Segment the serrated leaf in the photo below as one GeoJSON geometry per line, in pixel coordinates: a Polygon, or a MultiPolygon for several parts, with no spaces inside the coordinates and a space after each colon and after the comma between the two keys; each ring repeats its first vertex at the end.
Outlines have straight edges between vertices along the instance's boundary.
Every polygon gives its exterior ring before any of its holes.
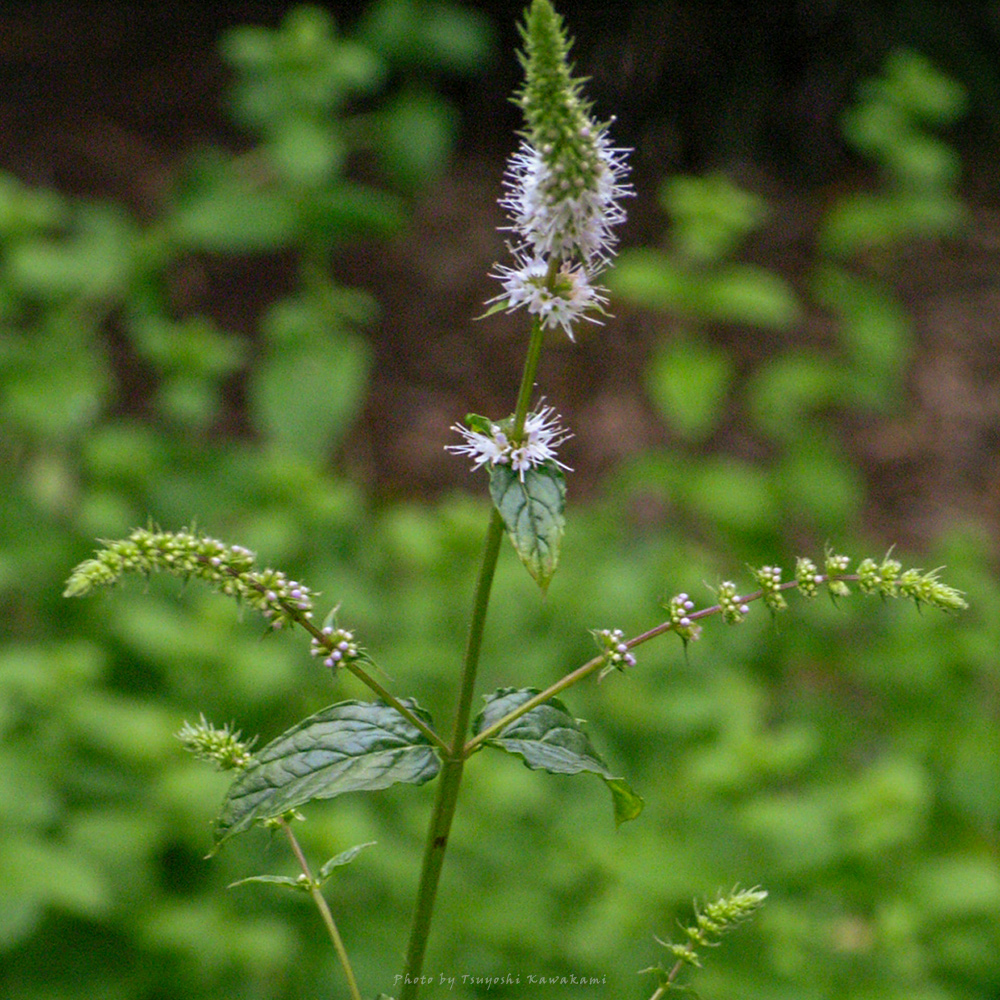
{"type": "MultiPolygon", "coordinates": [[[[544,770],[554,774],[595,773],[603,779],[612,795],[616,825],[637,817],[643,808],[643,800],[620,778],[614,777],[583,731],[580,722],[572,716],[560,700],[552,698],[516,719],[485,744],[521,756],[527,768],[544,770]]],[[[474,736],[486,729],[539,693],[537,689],[503,688],[486,697],[486,705],[473,724],[474,736]]]]}
{"type": "Polygon", "coordinates": [[[353,846],[330,859],[320,868],[318,875],[318,880],[322,882],[326,881],[330,876],[335,868],[350,863],[364,849],[370,846],[374,846],[376,842],[372,841],[353,846]]]}
{"type": "Polygon", "coordinates": [[[504,522],[508,534],[520,559],[544,592],[547,588],[558,565],[560,545],[564,528],[565,490],[565,477],[554,463],[547,464],[526,470],[523,475],[506,465],[491,465],[489,469],[491,497],[504,522]]]}
{"type": "MultiPolygon", "coordinates": [[[[229,789],[216,824],[216,851],[228,838],[266,820],[276,818],[312,800],[332,798],[350,791],[376,791],[400,782],[420,785],[434,778],[440,769],[440,761],[429,740],[396,710],[380,701],[368,702],[350,700],[333,705],[300,722],[260,750],[229,789]]],[[[430,716],[411,701],[404,703],[430,725],[430,716]]]]}
{"type": "Polygon", "coordinates": [[[232,888],[249,883],[262,883],[282,885],[298,890],[303,891],[309,888],[309,883],[298,877],[270,875],[257,875],[238,880],[229,884],[226,888],[232,888]]]}

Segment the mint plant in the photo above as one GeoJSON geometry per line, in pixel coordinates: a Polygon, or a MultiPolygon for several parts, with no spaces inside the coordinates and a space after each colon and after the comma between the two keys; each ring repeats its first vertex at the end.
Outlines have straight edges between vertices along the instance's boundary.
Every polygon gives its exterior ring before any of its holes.
{"type": "MultiPolygon", "coordinates": [[[[598,651],[585,662],[544,687],[501,687],[483,696],[477,682],[494,576],[505,538],[544,595],[558,569],[565,522],[568,468],[557,451],[571,434],[554,408],[535,394],[539,364],[547,336],[564,334],[571,339],[580,322],[602,323],[610,294],[598,283],[613,261],[617,227],[625,218],[627,151],[611,145],[609,123],[596,121],[568,62],[569,42],[562,21],[548,0],[532,0],[523,25],[525,84],[515,97],[526,118],[520,149],[511,157],[501,203],[508,213],[511,261],[494,269],[503,290],[487,303],[487,313],[525,311],[529,320],[524,366],[511,415],[493,417],[470,414],[455,429],[462,440],[447,449],[487,475],[490,508],[465,645],[455,674],[451,723],[442,727],[411,693],[399,693],[352,628],[341,624],[339,603],[317,622],[317,593],[280,570],[261,566],[252,550],[188,529],[140,528],[100,549],[71,573],[64,595],[77,598],[133,574],[145,577],[160,573],[201,582],[261,614],[269,632],[304,632],[311,658],[334,676],[350,673],[375,696],[372,701],[344,700],[320,709],[260,747],[230,725],[185,722],[177,734],[185,749],[235,775],[214,825],[214,854],[236,835],[261,826],[284,836],[300,870],[299,876],[253,875],[236,883],[268,883],[308,893],[337,954],[351,997],[363,996],[324,885],[371,844],[348,845],[321,865],[306,857],[294,829],[308,804],[352,792],[436,782],[403,968],[383,985],[398,989],[401,1000],[412,1000],[431,979],[423,968],[466,765],[479,766],[480,751],[503,751],[548,774],[597,776],[609,794],[616,825],[639,818],[645,801],[605,760],[562,696],[591,676],[598,681],[641,668],[635,650],[662,635],[673,632],[686,644],[702,638],[705,620],[717,616],[730,626],[742,623],[758,601],[774,615],[786,610],[790,591],[810,600],[824,591],[837,600],[857,590],[953,612],[967,607],[962,595],[932,572],[906,568],[891,555],[861,560],[852,571],[849,558],[828,548],[820,563],[801,556],[787,580],[779,566],[752,567],[750,590],[724,579],[714,587],[715,602],[701,607],[684,591],[664,600],[666,618],[628,639],[621,629],[600,624],[591,631],[598,651]]],[[[674,961],[648,970],[658,975],[653,998],[674,987],[682,968],[700,963],[698,952],[751,915],[767,895],[757,888],[725,895],[698,913],[682,944],[663,944],[674,961]]]]}

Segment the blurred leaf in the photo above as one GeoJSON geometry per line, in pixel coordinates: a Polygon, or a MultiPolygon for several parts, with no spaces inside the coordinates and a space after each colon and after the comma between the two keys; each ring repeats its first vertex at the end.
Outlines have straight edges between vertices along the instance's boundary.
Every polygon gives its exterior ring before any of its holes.
{"type": "Polygon", "coordinates": [[[194,316],[178,321],[159,315],[145,315],[131,318],[130,327],[134,348],[145,358],[165,372],[182,373],[187,377],[228,375],[242,363],[245,353],[244,343],[236,337],[220,330],[208,316],[194,316]]]}
{"type": "Polygon", "coordinates": [[[33,239],[14,246],[8,251],[8,266],[11,278],[27,294],[48,298],[76,295],[92,300],[100,300],[120,295],[129,283],[139,237],[133,223],[121,207],[110,204],[91,204],[79,203],[75,207],[71,228],[61,240],[51,237],[33,239]]]}
{"type": "Polygon", "coordinates": [[[502,518],[509,537],[522,563],[545,593],[558,566],[560,546],[565,524],[564,514],[566,485],[564,475],[552,462],[540,467],[533,467],[524,471],[523,476],[508,465],[489,465],[490,492],[494,505],[502,518]]]}
{"type": "Polygon", "coordinates": [[[221,45],[223,58],[238,71],[231,99],[235,114],[242,123],[260,129],[279,127],[290,119],[303,115],[317,121],[328,119],[353,95],[369,93],[381,83],[385,67],[377,55],[365,47],[338,37],[332,15],[322,7],[301,5],[289,9],[277,31],[255,26],[238,26],[225,33],[221,45]]]}
{"type": "Polygon", "coordinates": [[[615,294],[642,306],[698,316],[701,304],[699,283],[690,274],[661,251],[649,248],[628,249],[621,254],[615,267],[608,276],[609,286],[615,294]]]}
{"type": "Polygon", "coordinates": [[[351,863],[358,855],[364,849],[371,846],[375,846],[376,841],[371,841],[365,843],[359,844],[347,849],[325,862],[320,869],[317,876],[319,881],[322,882],[330,878],[336,868],[351,863]]]}
{"type": "Polygon", "coordinates": [[[219,156],[204,155],[193,163],[176,196],[176,202],[170,220],[170,233],[184,248],[211,252],[242,254],[283,249],[297,237],[300,227],[299,212],[291,193],[286,189],[268,186],[219,156]]]}
{"type": "Polygon", "coordinates": [[[778,514],[778,507],[769,477],[764,470],[731,457],[722,456],[705,459],[689,472],[688,500],[700,516],[723,528],[743,534],[749,531],[763,531],[773,524],[778,514]]]}
{"type": "Polygon", "coordinates": [[[16,433],[52,441],[73,441],[97,420],[111,387],[110,366],[99,344],[91,341],[89,329],[74,321],[73,315],[56,315],[48,329],[36,330],[32,336],[22,336],[12,333],[0,339],[0,412],[8,434],[16,433]]]}
{"type": "Polygon", "coordinates": [[[887,246],[907,238],[932,236],[953,233],[966,217],[966,210],[960,201],[948,194],[935,192],[917,194],[907,193],[880,195],[859,192],[841,198],[828,212],[819,234],[820,245],[824,252],[843,257],[868,248],[887,246]]]}
{"type": "Polygon", "coordinates": [[[748,386],[747,401],[754,425],[760,428],[775,440],[793,442],[800,439],[810,416],[827,408],[846,405],[849,398],[845,372],[820,356],[798,351],[789,351],[766,359],[755,371],[748,386]]]}
{"type": "Polygon", "coordinates": [[[323,240],[341,243],[351,238],[361,237],[367,239],[390,236],[402,229],[407,217],[402,203],[397,196],[364,185],[341,181],[324,190],[316,191],[303,208],[305,221],[310,231],[323,240]]]}
{"type": "Polygon", "coordinates": [[[30,188],[10,174],[0,171],[0,236],[6,246],[45,231],[66,225],[70,216],[69,207],[59,194],[51,190],[30,188]]]}
{"type": "Polygon", "coordinates": [[[226,888],[232,888],[251,883],[260,883],[281,885],[301,891],[307,890],[310,887],[303,880],[297,877],[270,875],[258,875],[243,878],[229,884],[226,888]]]}
{"type": "Polygon", "coordinates": [[[785,508],[791,511],[801,526],[813,525],[816,536],[837,537],[842,534],[845,525],[853,523],[860,514],[865,496],[865,485],[860,473],[848,459],[838,442],[803,425],[803,439],[780,460],[774,471],[775,486],[785,508]]]}
{"type": "Polygon", "coordinates": [[[346,154],[344,144],[331,124],[315,122],[303,117],[289,117],[274,129],[267,147],[275,169],[282,179],[294,188],[316,189],[336,178],[342,170],[346,154]]]}
{"type": "Polygon", "coordinates": [[[659,201],[674,223],[673,240],[683,260],[702,264],[712,264],[730,256],[748,234],[767,220],[768,212],[766,204],[760,197],[737,188],[724,174],[716,173],[703,177],[678,176],[668,179],[659,188],[659,201]]]}
{"type": "Polygon", "coordinates": [[[706,317],[723,322],[752,325],[764,328],[786,329],[799,320],[801,312],[796,298],[785,280],[772,272],[750,265],[733,264],[721,266],[705,283],[703,313],[706,317]]]}
{"type": "MultiPolygon", "coordinates": [[[[504,728],[485,743],[521,757],[528,768],[558,774],[595,773],[603,779],[612,795],[616,825],[636,818],[642,810],[643,801],[622,779],[613,777],[604,762],[595,751],[577,719],[573,718],[560,700],[553,698],[527,712],[504,728]]],[[[538,689],[501,688],[487,697],[485,706],[474,721],[472,731],[474,736],[486,729],[539,693],[538,689]]]]}
{"type": "Polygon", "coordinates": [[[818,302],[836,314],[841,320],[839,331],[851,365],[851,378],[843,384],[855,405],[884,410],[895,400],[901,379],[909,360],[912,336],[907,314],[885,286],[857,277],[842,269],[831,267],[818,268],[814,279],[813,292],[818,302]]]}
{"type": "Polygon", "coordinates": [[[431,0],[381,0],[369,8],[358,27],[358,34],[367,44],[393,62],[403,66],[468,74],[478,73],[492,61],[493,34],[490,22],[483,12],[454,3],[431,0]]]}
{"type": "Polygon", "coordinates": [[[398,95],[378,114],[376,126],[379,133],[379,153],[390,176],[407,189],[413,189],[437,179],[445,170],[457,133],[457,112],[447,101],[427,90],[408,89],[398,95]]]}
{"type": "MultiPolygon", "coordinates": [[[[268,819],[276,818],[310,801],[335,797],[351,791],[376,791],[400,782],[420,785],[436,777],[441,763],[426,737],[394,709],[381,702],[345,701],[327,708],[305,719],[254,754],[254,762],[241,773],[229,790],[216,824],[215,850],[234,835],[268,819]]],[[[431,718],[410,700],[406,704],[429,724],[431,718]]]]}
{"type": "Polygon", "coordinates": [[[964,112],[966,104],[964,89],[962,85],[944,75],[925,57],[908,48],[898,48],[889,55],[876,93],[898,106],[906,109],[914,115],[934,125],[946,125],[953,122],[964,112]]]}
{"type": "Polygon", "coordinates": [[[645,372],[644,381],[649,396],[665,421],[682,435],[693,440],[702,440],[712,432],[724,411],[724,404],[734,373],[734,365],[726,353],[709,345],[691,340],[680,340],[666,344],[655,351],[645,372]]]}
{"type": "Polygon", "coordinates": [[[341,333],[319,354],[314,343],[304,343],[301,348],[277,351],[256,368],[252,376],[249,403],[254,422],[267,437],[281,448],[315,461],[323,458],[328,451],[345,433],[364,399],[370,362],[370,353],[366,340],[341,333]]]}
{"type": "Polygon", "coordinates": [[[609,285],[615,293],[639,305],[678,313],[686,317],[780,329],[788,328],[800,318],[800,310],[797,300],[787,283],[781,277],[761,268],[738,264],[724,265],[707,272],[688,270],[659,251],[644,248],[624,252],[609,279],[609,285]]]}

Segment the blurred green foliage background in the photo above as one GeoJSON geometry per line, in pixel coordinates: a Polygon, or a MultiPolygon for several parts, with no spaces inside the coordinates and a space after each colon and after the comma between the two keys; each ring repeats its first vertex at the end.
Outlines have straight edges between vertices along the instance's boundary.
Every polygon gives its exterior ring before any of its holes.
{"type": "MultiPolygon", "coordinates": [[[[387,238],[407,226],[416,193],[442,175],[457,136],[457,113],[434,80],[479,71],[495,51],[488,23],[467,7],[381,2],[346,37],[320,9],[294,8],[277,28],[237,27],[219,41],[232,75],[230,115],[254,141],[241,153],[202,147],[177,174],[162,214],[142,219],[114,200],[85,200],[0,175],[0,640],[0,994],[13,1000],[309,999],[343,994],[342,978],[305,897],[228,883],[256,872],[292,872],[284,847],[260,831],[203,860],[226,779],[183,755],[173,733],[200,713],[268,740],[319,706],[366,692],[317,668],[301,636],[270,636],[221,597],[159,579],[79,602],[61,599],[63,580],[96,543],[151,520],[167,528],[190,524],[244,546],[323,593],[404,695],[416,695],[441,724],[446,719],[486,515],[485,494],[453,493],[426,503],[379,500],[332,461],[367,397],[373,352],[366,334],[381,304],[333,278],[332,253],[360,236],[387,238]],[[172,306],[171,286],[185,260],[228,256],[291,259],[293,279],[272,292],[249,337],[172,306]],[[361,156],[376,184],[348,168],[361,156]]],[[[459,978],[425,995],[486,996],[461,976],[521,976],[505,997],[533,994],[527,975],[599,976],[601,987],[544,986],[546,998],[648,996],[654,985],[634,972],[660,959],[653,935],[670,938],[696,898],[736,884],[764,884],[771,896],[761,915],[712,954],[694,984],[703,997],[977,1000],[1000,997],[1000,670],[1000,595],[989,525],[956,523],[908,561],[948,566],[943,579],[967,592],[973,609],[959,619],[866,600],[799,602],[778,622],[758,612],[736,630],[714,621],[687,651],[667,640],[642,647],[636,670],[568,693],[566,700],[612,765],[648,802],[641,819],[616,831],[599,781],[558,779],[485,754],[468,766],[426,971],[459,978]]],[[[660,599],[685,589],[707,603],[709,585],[753,565],[820,556],[826,543],[860,558],[884,543],[864,531],[865,482],[843,441],[852,418],[879,421],[906,408],[903,380],[917,347],[909,316],[889,285],[857,266],[859,253],[891,255],[908,240],[952,233],[964,218],[954,152],[936,134],[962,115],[963,91],[915,52],[898,49],[844,117],[844,139],[880,170],[873,189],[837,198],[821,218],[808,276],[800,283],[738,258],[746,237],[768,225],[768,203],[720,174],[665,179],[659,192],[669,237],[625,252],[613,277],[616,302],[640,306],[657,332],[643,387],[669,441],[618,466],[589,503],[570,503],[562,566],[544,603],[510,552],[500,561],[481,685],[545,685],[594,654],[588,628],[643,630],[664,619],[660,599]],[[720,323],[788,338],[747,376],[713,329],[720,323]],[[833,318],[829,341],[788,346],[807,306],[801,288],[833,318]],[[734,419],[760,444],[752,458],[712,445],[734,419]]],[[[367,994],[392,990],[401,959],[432,789],[405,787],[311,807],[300,838],[319,860],[368,839],[379,842],[330,882],[328,894],[367,994]]]]}

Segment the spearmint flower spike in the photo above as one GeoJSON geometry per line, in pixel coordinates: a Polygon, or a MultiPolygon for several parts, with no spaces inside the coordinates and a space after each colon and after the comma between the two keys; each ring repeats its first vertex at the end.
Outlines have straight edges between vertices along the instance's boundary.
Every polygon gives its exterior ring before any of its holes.
{"type": "Polygon", "coordinates": [[[548,0],[534,0],[520,29],[526,46],[519,58],[525,70],[525,83],[513,100],[522,108],[526,123],[520,148],[510,159],[504,182],[506,192],[499,202],[508,215],[515,238],[510,247],[515,264],[497,265],[492,275],[503,283],[503,293],[489,300],[487,315],[500,309],[510,312],[524,306],[546,329],[561,327],[573,340],[573,323],[581,317],[599,324],[594,314],[605,315],[606,294],[594,280],[609,264],[617,239],[612,229],[626,219],[618,199],[634,193],[625,181],[625,150],[611,146],[606,125],[591,118],[591,104],[582,97],[583,80],[573,78],[568,57],[570,44],[561,19],[548,0]]]}

